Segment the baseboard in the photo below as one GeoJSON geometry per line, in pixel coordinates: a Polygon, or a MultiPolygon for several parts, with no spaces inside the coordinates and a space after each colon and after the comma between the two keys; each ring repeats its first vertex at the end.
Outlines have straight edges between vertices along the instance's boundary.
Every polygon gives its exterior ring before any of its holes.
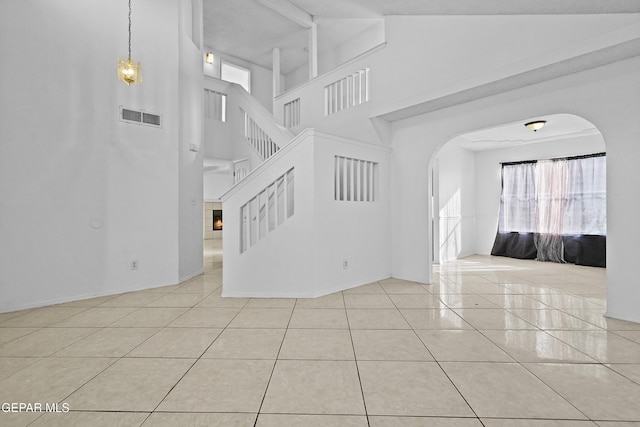
{"type": "Polygon", "coordinates": [[[79,301],[107,296],[136,292],[176,285],[178,283],[170,283],[148,287],[131,288],[111,290],[101,292],[88,294],[84,294],[66,297],[52,299],[17,305],[18,306],[0,308],[0,314],[37,308],[79,301]]]}
{"type": "Polygon", "coordinates": [[[222,297],[235,298],[316,298],[335,293],[355,288],[371,283],[390,278],[392,276],[387,276],[383,278],[369,280],[362,283],[344,286],[335,287],[320,293],[314,292],[306,292],[302,293],[290,292],[281,293],[277,292],[273,293],[262,292],[258,293],[248,292],[243,292],[225,291],[223,286],[223,291],[221,295],[222,297]]]}
{"type": "Polygon", "coordinates": [[[179,277],[179,283],[182,283],[200,275],[204,274],[204,269],[202,268],[197,271],[192,273],[189,273],[185,275],[179,277]]]}
{"type": "Polygon", "coordinates": [[[635,323],[640,323],[640,317],[634,318],[627,316],[618,315],[609,311],[604,312],[604,317],[610,318],[614,320],[618,320],[635,323]]]}

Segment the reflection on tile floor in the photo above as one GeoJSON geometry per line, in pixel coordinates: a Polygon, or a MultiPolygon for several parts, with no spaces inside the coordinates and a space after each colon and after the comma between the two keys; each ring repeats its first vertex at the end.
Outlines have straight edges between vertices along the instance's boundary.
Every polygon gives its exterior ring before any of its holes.
{"type": "Polygon", "coordinates": [[[68,404],[71,412],[17,413],[0,412],[1,426],[187,426],[330,426],[552,427],[640,426],[640,324],[605,318],[605,269],[476,256],[435,267],[434,285],[387,279],[316,299],[230,299],[220,297],[222,256],[219,241],[205,241],[205,274],[179,285],[0,315],[0,403],[68,404]]]}

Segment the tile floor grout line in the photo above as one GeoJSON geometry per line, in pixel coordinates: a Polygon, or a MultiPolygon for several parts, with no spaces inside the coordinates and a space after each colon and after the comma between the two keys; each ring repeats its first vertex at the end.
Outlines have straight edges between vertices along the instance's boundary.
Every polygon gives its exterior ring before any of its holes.
{"type": "MultiPolygon", "coordinates": [[[[550,301],[554,302],[554,306],[551,306],[541,301],[541,304],[545,305],[545,308],[534,308],[536,309],[514,307],[510,308],[504,307],[495,307],[504,313],[508,313],[529,323],[525,318],[521,317],[517,314],[517,310],[531,310],[531,313],[523,312],[520,314],[537,316],[539,315],[532,310],[539,312],[542,310],[546,310],[563,313],[567,315],[592,325],[598,329],[573,329],[570,327],[559,329],[544,329],[545,324],[536,321],[535,329],[529,329],[525,330],[537,333],[544,332],[546,335],[558,340],[567,346],[567,348],[571,348],[580,354],[583,354],[591,358],[588,354],[570,344],[564,340],[557,338],[553,334],[554,331],[571,331],[589,333],[596,333],[603,336],[607,336],[616,337],[615,340],[624,340],[625,343],[629,343],[631,349],[635,348],[633,346],[639,343],[618,333],[623,331],[612,330],[598,325],[593,318],[589,317],[592,313],[600,312],[605,308],[599,307],[590,308],[572,309],[570,306],[571,301],[575,301],[575,304],[579,305],[580,307],[589,306],[588,304],[583,305],[578,299],[586,301],[588,303],[594,303],[570,292],[562,291],[562,285],[553,285],[558,287],[557,293],[549,294],[542,293],[538,294],[534,294],[541,300],[545,300],[545,299],[544,295],[552,295],[550,299],[545,301],[550,301]],[[575,297],[576,300],[566,298],[566,296],[575,297]],[[591,320],[585,320],[578,316],[586,317],[591,320]],[[572,310],[574,312],[568,312],[572,310]],[[607,334],[603,334],[604,331],[607,334]],[[556,304],[559,300],[560,302],[556,304]]],[[[516,364],[520,365],[527,372],[538,380],[546,387],[568,404],[568,407],[572,407],[589,420],[593,421],[575,405],[574,405],[558,391],[545,382],[532,371],[526,367],[534,368],[536,364],[544,364],[544,362],[522,362],[514,357],[507,353],[511,357],[515,360],[512,362],[498,362],[500,361],[488,362],[476,361],[466,362],[472,365],[473,363],[516,364]]],[[[618,378],[616,381],[620,381],[624,380],[629,382],[629,386],[633,385],[640,385],[637,381],[632,380],[628,375],[617,371],[612,368],[616,365],[638,365],[638,363],[627,362],[621,363],[607,363],[597,360],[590,362],[578,362],[561,360],[563,361],[554,362],[554,364],[573,366],[581,366],[588,365],[601,366],[607,369],[607,371],[618,378]]],[[[297,298],[289,315],[289,320],[285,328],[285,332],[282,338],[271,372],[263,397],[258,414],[251,411],[246,413],[251,413],[251,415],[256,417],[253,419],[253,425],[256,426],[258,422],[258,418],[264,402],[277,364],[279,360],[290,360],[288,359],[280,359],[281,351],[289,330],[309,330],[310,328],[293,328],[290,327],[294,312],[299,305],[299,301],[297,298]]],[[[444,364],[447,360],[440,361],[435,358],[429,349],[425,341],[422,340],[418,334],[419,330],[409,323],[401,310],[384,287],[382,287],[383,291],[387,298],[391,300],[395,308],[390,310],[394,310],[400,314],[404,321],[408,323],[408,329],[412,330],[414,335],[418,335],[418,338],[427,351],[434,359],[432,363],[437,363],[441,369],[469,407],[474,415],[475,412],[457,388],[451,379],[444,370],[440,362],[444,364]]],[[[362,381],[360,377],[358,362],[359,360],[355,352],[355,344],[353,334],[353,330],[357,331],[360,329],[352,329],[349,321],[348,310],[346,306],[345,298],[345,294],[341,293],[343,307],[341,311],[344,311],[351,340],[351,349],[353,352],[355,362],[364,405],[365,405],[365,414],[368,425],[370,422],[369,415],[366,406],[366,400],[364,399],[364,395],[362,381]]],[[[157,331],[123,355],[118,358],[106,357],[109,359],[116,359],[114,362],[103,369],[90,379],[71,392],[71,394],[75,393],[80,389],[86,386],[87,383],[93,380],[111,367],[120,360],[125,359],[138,359],[135,357],[130,356],[131,352],[142,345],[157,334],[166,329],[172,329],[169,327],[170,321],[169,324],[159,327],[157,331]]],[[[88,337],[105,329],[117,329],[111,326],[112,323],[116,323],[119,319],[106,326],[96,327],[96,331],[70,344],[65,347],[45,356],[38,357],[41,361],[59,359],[68,359],[75,358],[80,359],[103,358],[98,356],[93,357],[73,356],[55,356],[65,348],[74,345],[88,337]]],[[[201,360],[210,347],[216,342],[224,331],[231,330],[253,329],[251,328],[234,328],[230,327],[230,323],[244,310],[249,302],[245,302],[243,306],[238,310],[230,321],[222,328],[215,328],[220,330],[220,332],[187,370],[188,373],[197,362],[201,360]]],[[[480,329],[474,325],[470,324],[470,330],[478,333],[485,339],[486,339],[501,350],[507,352],[484,334],[493,329],[480,329]]],[[[133,411],[119,410],[110,411],[94,410],[81,410],[73,411],[70,412],[79,413],[109,412],[118,413],[129,413],[133,411]]],[[[24,336],[27,336],[42,329],[48,329],[53,330],[65,327],[63,326],[57,326],[53,323],[35,330],[24,336]]],[[[477,415],[474,417],[459,417],[444,415],[443,418],[462,418],[477,419],[480,425],[486,425],[477,415]]],[[[481,298],[487,299],[487,295],[495,295],[493,294],[480,294],[476,293],[470,294],[458,292],[461,295],[474,295],[481,298]]],[[[147,414],[146,418],[141,423],[147,422],[158,407],[152,411],[143,411],[141,412],[147,414]]],[[[200,412],[182,411],[178,412],[172,411],[156,411],[159,413],[198,413],[200,412]]],[[[39,423],[37,422],[43,418],[40,416],[35,419],[30,421],[29,425],[39,423]]],[[[447,308],[447,309],[463,319],[464,323],[468,323],[463,317],[455,312],[455,309],[447,308]]],[[[522,295],[528,298],[530,298],[530,294],[494,294],[497,295],[522,295]]],[[[439,295],[433,294],[426,288],[425,291],[440,301],[439,295]]],[[[508,417],[485,417],[488,419],[512,419],[508,417]]],[[[68,319],[73,317],[94,307],[87,307],[86,310],[77,313],[67,318],[68,319]]],[[[200,302],[217,291],[215,289],[200,300],[200,302]]],[[[499,328],[494,328],[495,331],[509,331],[512,329],[499,328]]],[[[555,290],[554,286],[547,285],[541,285],[550,290],[555,290]]],[[[192,310],[195,306],[186,307],[186,311],[182,315],[192,310]]],[[[29,366],[10,375],[10,376],[31,368],[29,366]]],[[[179,289],[179,287],[169,292],[165,293],[165,295],[170,295],[179,289]]],[[[494,277],[493,283],[494,282],[501,286],[503,286],[496,280],[506,280],[504,279],[499,279],[494,277]]],[[[11,356],[0,356],[0,362],[4,359],[11,358],[11,356]]],[[[153,359],[166,359],[165,357],[159,356],[154,356],[153,359]]],[[[468,286],[464,292],[472,290],[474,286],[468,286]]],[[[344,330],[340,328],[336,329],[332,328],[321,328],[319,329],[337,330],[344,330]]],[[[184,377],[185,373],[182,378],[179,379],[173,387],[176,387],[184,377]]],[[[164,401],[173,388],[172,388],[161,401],[161,403],[164,401]]],[[[546,378],[546,371],[541,371],[542,376],[546,378]]],[[[391,419],[395,417],[391,415],[382,415],[391,419]]],[[[364,308],[360,310],[367,311],[373,310],[370,308],[364,308]]],[[[121,329],[132,328],[137,328],[133,325],[128,327],[124,327],[121,329]]],[[[135,312],[144,307],[135,307],[134,313],[135,312]]],[[[78,327],[71,326],[70,328],[80,329],[85,327],[78,327]]],[[[543,418],[546,419],[560,419],[564,420],[566,418],[543,418]]],[[[587,421],[580,418],[576,418],[576,421],[587,421]]],[[[194,327],[189,327],[187,328],[195,330],[200,328],[194,327]]],[[[244,413],[246,412],[239,411],[237,412],[232,412],[235,414],[244,413]]],[[[554,282],[559,282],[563,279],[554,279],[554,282]]],[[[0,332],[3,327],[2,322],[0,322],[0,332]]],[[[459,274],[452,270],[451,269],[451,274],[459,274]]],[[[383,329],[386,330],[394,331],[398,329],[383,329]]],[[[524,279],[519,279],[518,282],[524,282],[524,279]]],[[[180,358],[170,357],[173,359],[183,359],[185,358],[180,358]]],[[[216,281],[221,280],[218,278],[212,278],[216,281]]],[[[19,337],[9,341],[11,342],[21,337],[19,337]]],[[[534,298],[531,298],[533,301],[539,301],[534,298]]],[[[487,280],[492,281],[489,277],[486,277],[487,280]]],[[[55,323],[63,322],[65,319],[59,321],[55,323]]],[[[306,360],[316,360],[314,359],[303,359],[306,360]]],[[[418,363],[428,363],[426,362],[415,362],[418,363]]],[[[568,322],[573,324],[573,320],[568,322]]],[[[526,418],[529,419],[538,419],[536,418],[526,418]]],[[[155,307],[159,309],[164,307],[155,307]]],[[[414,418],[423,418],[417,416],[414,418]]],[[[429,416],[425,416],[425,418],[430,418],[429,416]]],[[[431,416],[431,417],[440,418],[440,417],[431,416]]],[[[629,416],[628,418],[633,418],[633,416],[629,416]]],[[[435,330],[433,329],[424,329],[427,330],[435,330]]],[[[291,414],[282,414],[285,415],[293,415],[291,414]]],[[[460,329],[452,329],[456,331],[460,329]]],[[[632,329],[630,330],[634,331],[637,329],[632,329]]],[[[620,360],[628,360],[624,358],[620,360]]],[[[605,420],[597,420],[599,422],[605,420]]],[[[437,330],[444,330],[439,328],[437,330]]],[[[129,316],[128,314],[123,317],[129,316]]],[[[87,328],[94,328],[92,327],[86,327],[87,328]]],[[[317,329],[319,328],[311,328],[312,329],[317,329]]],[[[516,328],[514,331],[518,331],[516,328]]],[[[594,293],[593,295],[598,295],[594,293]]],[[[581,404],[580,406],[585,406],[581,404]]]]}
{"type": "MultiPolygon", "coordinates": [[[[207,347],[201,354],[198,358],[196,358],[192,364],[167,392],[162,399],[160,399],[158,403],[151,412],[151,414],[155,413],[169,395],[194,367],[202,358],[202,357],[220,336],[226,330],[228,326],[242,310],[241,308],[227,324],[216,337],[207,347]]],[[[178,318],[185,314],[186,312],[181,315],[178,318]]]]}
{"type": "Polygon", "coordinates": [[[362,381],[359,369],[358,358],[353,340],[352,331],[347,310],[345,297],[344,292],[341,292],[344,309],[344,313],[346,318],[347,324],[347,329],[349,332],[349,336],[351,343],[353,353],[354,357],[354,363],[356,368],[356,372],[358,377],[358,381],[360,388],[363,404],[367,426],[370,427],[370,420],[367,408],[366,400],[362,383],[362,381]]]}
{"type": "MultiPolygon", "coordinates": [[[[559,397],[568,404],[580,413],[584,415],[588,420],[592,420],[586,414],[574,405],[554,388],[552,387],[544,381],[533,372],[529,369],[521,362],[510,355],[514,359],[516,363],[532,375],[551,390],[559,397]]],[[[487,339],[492,342],[489,338],[484,335],[479,329],[474,327],[474,329],[487,339]]],[[[536,332],[540,331],[546,333],[546,331],[544,331],[535,325],[536,327],[536,332]]],[[[548,334],[552,336],[554,335],[548,334]]]]}
{"type": "MultiPolygon", "coordinates": [[[[73,390],[57,403],[63,402],[71,396],[96,378],[119,361],[125,358],[127,353],[119,357],[112,357],[96,356],[92,358],[105,359],[115,359],[115,360],[86,381],[73,390]]],[[[75,344],[84,339],[94,335],[103,330],[108,328],[108,326],[120,320],[120,319],[112,321],[109,325],[102,327],[96,327],[97,330],[48,355],[43,357],[42,359],[56,358],[65,359],[82,359],[88,357],[82,356],[55,356],[55,354],[75,344]]],[[[79,327],[78,329],[94,329],[91,327],[79,327]]],[[[130,313],[122,317],[123,318],[131,314],[130,313]]],[[[48,327],[44,327],[41,329],[45,329],[48,327]]],[[[39,416],[34,422],[40,418],[39,416]]],[[[133,312],[138,310],[134,310],[133,312]]]]}
{"type": "Polygon", "coordinates": [[[272,378],[276,368],[280,353],[288,332],[290,323],[294,313],[297,302],[297,297],[288,319],[287,324],[284,329],[285,331],[279,346],[278,351],[275,358],[273,362],[273,366],[270,373],[260,404],[256,413],[256,417],[254,422],[253,427],[256,427],[259,418],[262,410],[262,407],[266,398],[272,378]]]}
{"type": "MultiPolygon", "coordinates": [[[[551,390],[564,401],[572,407],[577,411],[585,416],[586,420],[593,421],[585,412],[581,410],[558,391],[556,389],[546,382],[532,371],[526,367],[524,363],[518,362],[518,364],[537,379],[543,384],[551,390]]],[[[600,363],[595,365],[601,365],[600,363]]]]}
{"type": "MultiPolygon", "coordinates": [[[[405,320],[409,325],[411,329],[433,359],[438,366],[441,371],[447,378],[456,391],[465,403],[475,416],[476,419],[484,425],[480,420],[478,415],[475,410],[470,404],[454,382],[453,381],[446,372],[440,363],[435,357],[426,344],[419,336],[415,329],[408,321],[404,316],[402,312],[396,308],[400,314],[405,320]]],[[[388,296],[386,289],[382,288],[388,296]]],[[[476,328],[472,325],[471,325],[474,329],[476,328]]]]}

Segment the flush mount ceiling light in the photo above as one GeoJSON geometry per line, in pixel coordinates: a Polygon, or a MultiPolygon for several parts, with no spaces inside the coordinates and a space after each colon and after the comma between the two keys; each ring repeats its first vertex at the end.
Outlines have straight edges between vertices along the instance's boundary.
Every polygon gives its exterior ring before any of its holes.
{"type": "Polygon", "coordinates": [[[538,120],[536,121],[529,122],[524,125],[524,126],[533,131],[536,132],[541,129],[545,126],[546,122],[545,120],[538,120]]]}
{"type": "Polygon", "coordinates": [[[129,18],[128,32],[129,36],[128,41],[128,58],[120,58],[118,61],[118,78],[128,85],[133,84],[139,85],[142,81],[141,68],[141,64],[133,60],[131,56],[131,0],[129,0],[129,9],[128,20],[129,18]]]}
{"type": "Polygon", "coordinates": [[[214,56],[213,53],[209,52],[205,54],[205,60],[207,64],[213,64],[214,60],[214,56]]]}

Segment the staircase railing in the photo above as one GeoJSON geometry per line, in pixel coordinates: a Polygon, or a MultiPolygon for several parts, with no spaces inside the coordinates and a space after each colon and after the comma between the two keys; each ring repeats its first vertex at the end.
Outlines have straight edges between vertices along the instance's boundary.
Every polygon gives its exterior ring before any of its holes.
{"type": "Polygon", "coordinates": [[[389,200],[388,181],[391,150],[309,129],[307,129],[256,168],[221,197],[225,212],[225,222],[223,231],[224,249],[223,296],[234,297],[312,297],[326,294],[389,277],[390,261],[385,233],[372,232],[382,223],[388,222],[389,211],[383,208],[389,200]]]}
{"type": "Polygon", "coordinates": [[[261,158],[262,160],[266,160],[294,138],[294,134],[284,127],[277,123],[272,114],[245,90],[240,86],[236,84],[231,84],[230,91],[233,97],[233,103],[239,107],[241,116],[241,132],[249,143],[261,158]]]}
{"type": "Polygon", "coordinates": [[[243,124],[243,134],[251,146],[255,149],[262,160],[266,160],[274,154],[280,149],[280,146],[274,142],[272,138],[254,121],[248,113],[241,109],[241,112],[243,124]]]}
{"type": "Polygon", "coordinates": [[[282,224],[294,214],[294,167],[291,168],[266,186],[257,194],[241,207],[240,252],[243,253],[282,224]]]}

